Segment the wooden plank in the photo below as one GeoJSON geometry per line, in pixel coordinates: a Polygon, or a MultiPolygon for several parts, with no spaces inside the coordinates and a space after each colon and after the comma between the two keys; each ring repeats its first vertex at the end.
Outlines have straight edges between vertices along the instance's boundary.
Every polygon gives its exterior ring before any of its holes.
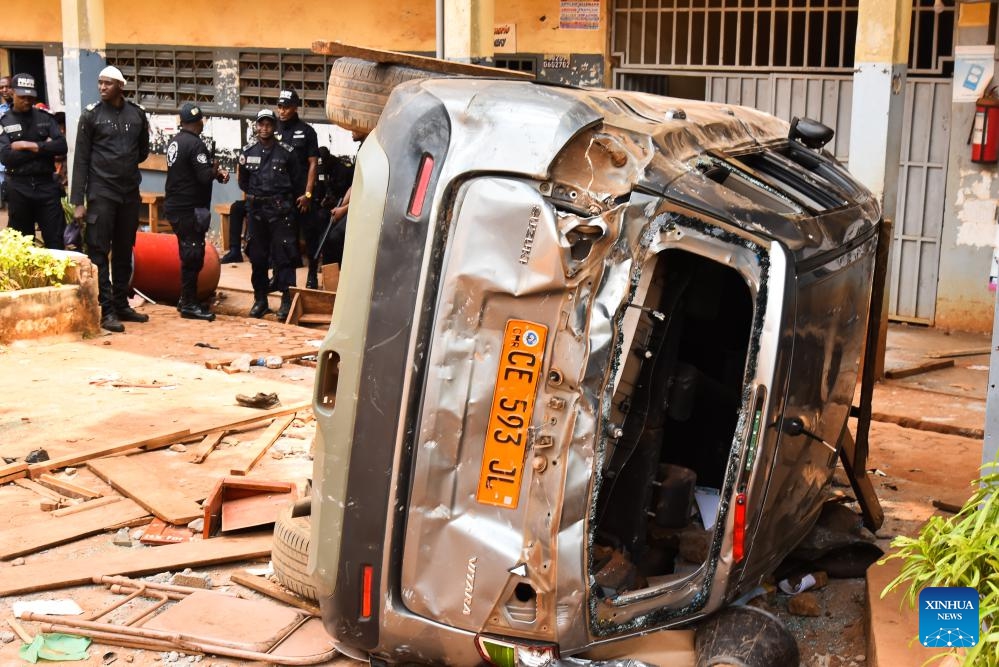
{"type": "Polygon", "coordinates": [[[974,356],[988,354],[991,352],[991,348],[987,346],[979,347],[946,351],[941,352],[929,353],[924,354],[925,357],[937,359],[941,358],[967,356],[974,356]]]}
{"type": "Polygon", "coordinates": [[[275,420],[261,436],[257,440],[253,445],[257,448],[249,461],[241,466],[231,469],[230,474],[239,476],[246,475],[249,471],[264,455],[270,447],[281,435],[294,419],[294,414],[275,420]]]}
{"type": "Polygon", "coordinates": [[[441,60],[434,58],[419,56],[393,51],[373,49],[349,45],[338,41],[313,41],[312,52],[330,56],[358,58],[378,63],[397,64],[437,73],[495,78],[535,80],[535,75],[529,73],[490,67],[441,60]]]}
{"type": "Polygon", "coordinates": [[[59,479],[50,474],[42,474],[37,479],[38,483],[58,492],[67,497],[85,500],[92,500],[101,497],[101,493],[69,481],[59,479]]]}
{"type": "Polygon", "coordinates": [[[4,484],[17,479],[27,477],[29,465],[26,463],[14,463],[0,466],[0,484],[4,484]]]}
{"type": "Polygon", "coordinates": [[[60,502],[68,500],[59,493],[28,479],[17,479],[14,483],[47,499],[56,502],[60,502]]]}
{"type": "Polygon", "coordinates": [[[98,447],[42,462],[29,465],[29,474],[34,479],[50,471],[86,462],[98,458],[138,448],[151,449],[168,446],[179,440],[192,435],[189,429],[161,434],[128,443],[98,447]]]}
{"type": "Polygon", "coordinates": [[[320,616],[320,610],[318,606],[298,596],[266,578],[238,573],[233,573],[230,577],[230,581],[265,595],[281,602],[289,604],[307,612],[313,616],[320,616]]]}
{"type": "MultiPolygon", "coordinates": [[[[282,360],[287,361],[308,356],[316,356],[319,352],[318,348],[311,347],[297,349],[281,354],[265,354],[251,355],[251,357],[270,356],[279,356],[282,360]]],[[[218,370],[224,369],[234,360],[243,355],[229,354],[205,361],[204,364],[207,369],[218,370]]]]}
{"type": "Polygon", "coordinates": [[[956,362],[952,359],[945,359],[935,361],[925,362],[911,366],[893,369],[889,369],[884,372],[887,379],[899,379],[954,366],[956,362]]]}
{"type": "Polygon", "coordinates": [[[115,575],[141,576],[189,567],[194,568],[230,562],[263,558],[270,556],[273,535],[269,531],[250,534],[202,540],[145,549],[123,549],[93,558],[60,561],[57,567],[50,563],[27,564],[19,567],[0,567],[0,596],[20,594],[91,584],[94,576],[115,575]]]}
{"type": "MultiPolygon", "coordinates": [[[[194,476],[177,479],[175,472],[166,471],[164,475],[158,475],[136,457],[118,457],[92,460],[87,465],[92,471],[121,494],[130,498],[157,517],[170,524],[186,524],[203,514],[197,502],[207,496],[207,490],[202,491],[199,485],[200,477],[194,476]]],[[[178,460],[180,464],[190,467],[189,462],[178,460]]]]}
{"type": "Polygon", "coordinates": [[[103,496],[99,498],[56,510],[51,512],[51,517],[60,517],[83,512],[117,502],[123,499],[120,495],[111,495],[109,496],[103,496]]]}
{"type": "Polygon", "coordinates": [[[31,644],[33,642],[33,638],[17,620],[13,617],[9,617],[6,621],[21,641],[27,644],[31,644]]]}
{"type": "Polygon", "coordinates": [[[219,430],[208,434],[204,438],[202,442],[191,454],[189,461],[192,463],[199,464],[203,462],[217,446],[225,436],[226,430],[219,430]]]}
{"type": "Polygon", "coordinates": [[[104,531],[114,526],[146,516],[147,512],[136,503],[126,500],[75,516],[58,518],[42,519],[20,527],[0,531],[0,560],[6,560],[55,546],[104,531]]]}

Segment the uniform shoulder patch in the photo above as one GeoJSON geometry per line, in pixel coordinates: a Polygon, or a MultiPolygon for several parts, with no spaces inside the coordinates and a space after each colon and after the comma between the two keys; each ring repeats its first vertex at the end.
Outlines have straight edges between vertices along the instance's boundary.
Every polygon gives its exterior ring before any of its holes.
{"type": "Polygon", "coordinates": [[[92,111],[97,108],[97,107],[99,103],[95,102],[90,104],[85,107],[86,111],[92,111]]]}
{"type": "Polygon", "coordinates": [[[127,100],[128,103],[131,104],[144,112],[147,110],[143,107],[143,106],[136,102],[132,100],[127,100]]]}
{"type": "Polygon", "coordinates": [[[258,142],[255,138],[251,138],[247,144],[241,150],[245,151],[256,145],[258,142]]]}

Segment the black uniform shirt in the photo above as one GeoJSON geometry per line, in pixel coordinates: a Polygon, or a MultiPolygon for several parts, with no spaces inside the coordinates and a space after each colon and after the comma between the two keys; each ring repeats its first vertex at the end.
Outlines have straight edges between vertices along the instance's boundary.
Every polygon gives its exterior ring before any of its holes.
{"type": "Polygon", "coordinates": [[[104,101],[87,106],[80,117],[76,142],[72,177],[71,204],[82,205],[85,198],[103,197],[122,202],[126,196],[137,192],[142,178],[137,165],[147,158],[149,151],[149,128],[145,112],[141,107],[127,100],[120,109],[104,101]]]}
{"type": "Polygon", "coordinates": [[[300,177],[299,161],[295,160],[293,147],[281,141],[273,141],[269,147],[265,147],[261,142],[254,140],[245,146],[239,158],[238,180],[240,189],[251,196],[264,197],[279,195],[294,197],[296,183],[300,177]]]}
{"type": "Polygon", "coordinates": [[[300,176],[294,184],[296,197],[304,194],[307,185],[309,158],[319,158],[320,154],[317,134],[315,130],[297,116],[286,122],[279,122],[274,134],[278,140],[290,145],[295,149],[294,154],[300,168],[300,176]]]}
{"type": "Polygon", "coordinates": [[[45,111],[31,107],[27,112],[21,113],[10,110],[0,117],[0,161],[5,165],[7,174],[15,177],[26,176],[53,179],[55,168],[55,157],[67,155],[67,143],[53,117],[45,111]],[[18,141],[35,141],[39,147],[38,152],[24,151],[16,151],[11,148],[12,143],[18,141]]]}
{"type": "Polygon", "coordinates": [[[164,206],[167,211],[173,211],[197,208],[206,208],[210,207],[212,188],[215,171],[212,158],[206,145],[198,135],[183,128],[171,141],[167,148],[167,171],[164,206]]]}

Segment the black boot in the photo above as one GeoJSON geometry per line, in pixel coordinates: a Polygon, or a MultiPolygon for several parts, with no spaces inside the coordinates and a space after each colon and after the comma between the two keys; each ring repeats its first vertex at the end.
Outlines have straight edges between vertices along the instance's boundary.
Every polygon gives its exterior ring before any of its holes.
{"type": "Polygon", "coordinates": [[[278,321],[283,322],[287,319],[290,311],[292,298],[290,292],[286,291],[282,293],[280,308],[276,313],[278,321]]]}
{"type": "Polygon", "coordinates": [[[215,320],[215,314],[210,312],[199,303],[188,303],[181,309],[180,314],[182,318],[201,320],[210,322],[215,320]]]}
{"type": "Polygon", "coordinates": [[[103,315],[101,322],[101,328],[111,332],[120,333],[125,331],[125,327],[118,318],[115,313],[113,312],[103,315]]]}
{"type": "Polygon", "coordinates": [[[117,319],[123,321],[143,323],[148,322],[149,318],[148,314],[141,313],[127,305],[123,307],[117,307],[116,310],[117,319]]]}
{"type": "Polygon", "coordinates": [[[220,258],[220,264],[231,263],[240,263],[243,261],[242,252],[238,249],[235,248],[231,249],[220,258]]]}
{"type": "Polygon", "coordinates": [[[318,262],[310,257],[308,263],[307,277],[305,286],[309,289],[318,289],[318,262]]]}
{"type": "Polygon", "coordinates": [[[266,314],[270,312],[268,301],[266,293],[255,292],[255,299],[253,305],[250,310],[248,316],[255,318],[261,318],[266,314]]]}

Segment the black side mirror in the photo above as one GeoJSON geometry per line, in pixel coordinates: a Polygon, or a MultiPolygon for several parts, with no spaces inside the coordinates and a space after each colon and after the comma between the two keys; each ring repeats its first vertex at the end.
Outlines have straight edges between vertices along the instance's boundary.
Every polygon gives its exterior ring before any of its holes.
{"type": "Polygon", "coordinates": [[[820,122],[812,119],[794,117],[791,122],[788,136],[789,140],[798,140],[807,147],[815,150],[820,149],[828,143],[834,136],[834,130],[820,122]]]}

